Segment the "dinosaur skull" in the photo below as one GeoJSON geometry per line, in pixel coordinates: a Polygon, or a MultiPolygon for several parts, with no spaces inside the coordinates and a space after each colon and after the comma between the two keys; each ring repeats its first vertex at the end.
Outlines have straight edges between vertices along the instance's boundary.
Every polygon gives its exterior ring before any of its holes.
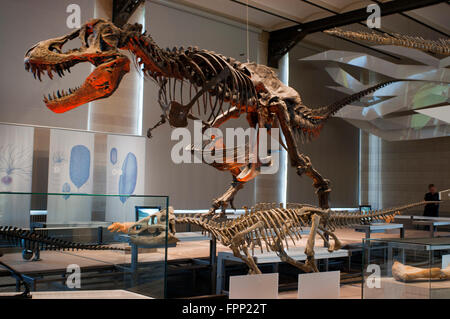
{"type": "MultiPolygon", "coordinates": [[[[128,235],[133,243],[143,245],[163,245],[166,241],[167,217],[166,210],[164,209],[153,215],[144,218],[131,225],[127,230],[128,235]]],[[[175,222],[174,211],[172,207],[169,207],[169,220],[168,224],[169,228],[167,234],[167,240],[169,244],[177,242],[178,240],[175,236],[175,222]]]]}
{"type": "Polygon", "coordinates": [[[88,22],[78,29],[67,35],[39,42],[28,50],[24,59],[25,69],[31,72],[40,79],[42,74],[46,73],[53,80],[53,72],[62,77],[65,71],[70,72],[70,68],[79,63],[89,62],[96,67],[79,88],[58,91],[44,98],[44,102],[49,109],[57,113],[62,113],[81,105],[99,99],[108,97],[117,89],[122,78],[129,70],[129,59],[118,50],[126,48],[127,33],[118,28],[111,22],[100,19],[95,19],[88,22]],[[67,42],[78,37],[82,44],[80,48],[69,50],[64,52],[63,47],[67,42]]]}

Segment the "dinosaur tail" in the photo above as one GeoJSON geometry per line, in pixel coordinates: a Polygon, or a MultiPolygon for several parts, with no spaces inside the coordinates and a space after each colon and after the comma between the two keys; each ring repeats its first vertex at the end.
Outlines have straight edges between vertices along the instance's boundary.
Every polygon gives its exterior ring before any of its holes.
{"type": "Polygon", "coordinates": [[[38,249],[43,250],[115,250],[124,250],[123,248],[106,246],[97,244],[84,244],[61,240],[56,238],[49,237],[39,233],[10,226],[0,226],[0,238],[7,241],[16,247],[32,250],[38,249]]]}
{"type": "Polygon", "coordinates": [[[333,212],[332,218],[330,220],[330,224],[336,228],[347,227],[354,225],[358,225],[365,224],[369,223],[373,221],[383,221],[387,223],[392,222],[395,216],[401,214],[402,211],[408,210],[408,209],[425,205],[425,204],[434,203],[429,201],[421,201],[415,203],[409,204],[377,211],[376,210],[363,213],[359,212],[354,213],[350,212],[333,212]]]}
{"type": "Polygon", "coordinates": [[[346,31],[336,28],[334,29],[324,31],[325,33],[347,39],[356,40],[361,40],[379,44],[400,46],[417,49],[428,52],[446,55],[450,55],[450,39],[440,39],[436,41],[424,39],[420,37],[409,36],[398,34],[394,34],[390,35],[385,33],[381,35],[375,33],[346,31]]]}
{"type": "Polygon", "coordinates": [[[319,119],[320,122],[326,121],[328,119],[332,116],[338,111],[345,106],[357,101],[363,97],[374,92],[379,89],[395,82],[401,81],[403,80],[389,80],[391,81],[386,81],[378,84],[356,93],[346,97],[343,99],[327,106],[315,109],[312,110],[313,118],[319,119]]]}

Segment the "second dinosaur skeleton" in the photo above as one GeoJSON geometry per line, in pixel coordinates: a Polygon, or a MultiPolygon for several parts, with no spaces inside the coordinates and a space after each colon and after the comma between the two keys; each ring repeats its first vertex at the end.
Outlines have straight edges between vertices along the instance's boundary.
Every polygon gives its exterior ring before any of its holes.
{"type": "Polygon", "coordinates": [[[408,36],[395,33],[391,35],[385,33],[381,35],[376,33],[347,31],[336,28],[324,31],[324,32],[331,35],[353,40],[361,40],[384,45],[393,45],[406,47],[443,55],[450,55],[450,39],[429,40],[414,36],[408,36]]]}
{"type": "MultiPolygon", "coordinates": [[[[275,252],[281,260],[307,272],[318,271],[314,258],[315,239],[317,235],[323,239],[330,252],[341,249],[342,245],[335,233],[337,228],[346,228],[375,221],[391,222],[395,215],[410,208],[421,206],[428,202],[423,201],[416,203],[378,211],[362,212],[337,211],[304,204],[288,204],[286,209],[273,204],[259,204],[236,219],[220,222],[204,216],[192,217],[175,217],[173,209],[169,207],[169,240],[175,240],[175,224],[187,224],[196,225],[212,235],[223,245],[231,249],[234,255],[242,260],[248,265],[250,274],[257,274],[261,273],[253,257],[254,250],[275,252]],[[290,244],[294,246],[302,237],[301,233],[306,227],[310,228],[305,249],[307,258],[305,263],[294,260],[286,251],[290,244]],[[333,240],[331,244],[329,238],[333,240]]],[[[166,219],[160,217],[166,215],[166,210],[159,212],[159,223],[149,225],[149,217],[135,223],[114,223],[108,229],[112,231],[118,231],[131,234],[131,240],[138,244],[164,243],[166,226],[166,219]]]]}

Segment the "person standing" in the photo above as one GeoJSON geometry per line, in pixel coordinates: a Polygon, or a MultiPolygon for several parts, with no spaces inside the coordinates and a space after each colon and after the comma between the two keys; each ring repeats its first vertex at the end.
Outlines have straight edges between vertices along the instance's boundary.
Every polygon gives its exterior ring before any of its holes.
{"type": "MultiPolygon", "coordinates": [[[[424,210],[424,216],[435,217],[439,217],[439,204],[435,203],[429,203],[431,204],[426,204],[424,210]]],[[[428,188],[429,192],[425,194],[424,200],[427,201],[439,201],[439,193],[438,193],[434,184],[429,184],[428,188]]]]}

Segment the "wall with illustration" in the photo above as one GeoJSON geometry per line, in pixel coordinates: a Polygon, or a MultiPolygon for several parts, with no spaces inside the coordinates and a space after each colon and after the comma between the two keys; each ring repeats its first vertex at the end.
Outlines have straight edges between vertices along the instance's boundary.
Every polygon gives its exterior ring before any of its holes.
{"type": "MultiPolygon", "coordinates": [[[[32,181],[33,149],[34,131],[34,127],[28,127],[9,125],[0,125],[0,192],[22,192],[26,193],[31,191],[32,181]]],[[[0,194],[0,225],[15,225],[19,227],[28,226],[29,219],[30,203],[28,195],[12,195],[0,194]]]]}

